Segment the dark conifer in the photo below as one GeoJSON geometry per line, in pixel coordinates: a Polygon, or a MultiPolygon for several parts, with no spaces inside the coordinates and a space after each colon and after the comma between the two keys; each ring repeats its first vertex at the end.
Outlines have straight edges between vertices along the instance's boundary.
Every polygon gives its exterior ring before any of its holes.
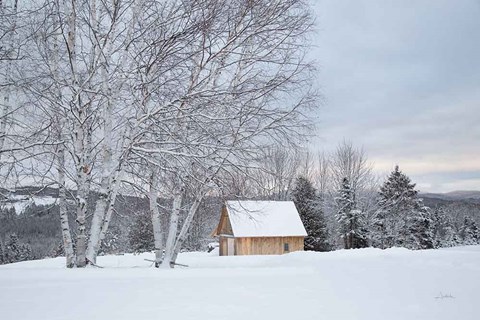
{"type": "Polygon", "coordinates": [[[374,220],[374,225],[376,228],[375,244],[383,248],[398,246],[406,247],[412,249],[424,249],[433,248],[434,244],[433,237],[433,223],[429,212],[429,208],[424,206],[422,199],[418,198],[418,192],[408,176],[399,170],[397,165],[394,170],[381,187],[379,197],[378,210],[374,220]]]}
{"type": "Polygon", "coordinates": [[[338,209],[336,215],[337,222],[339,223],[339,228],[340,234],[344,242],[344,248],[347,249],[368,247],[367,232],[365,224],[365,214],[360,210],[356,208],[356,205],[354,193],[351,188],[349,180],[345,177],[342,181],[341,187],[336,198],[336,204],[338,209]]]}
{"type": "Polygon", "coordinates": [[[310,181],[304,177],[297,177],[295,187],[292,193],[292,197],[308,235],[305,238],[305,250],[318,251],[328,251],[331,247],[328,242],[328,233],[323,212],[320,208],[315,189],[310,181]]]}

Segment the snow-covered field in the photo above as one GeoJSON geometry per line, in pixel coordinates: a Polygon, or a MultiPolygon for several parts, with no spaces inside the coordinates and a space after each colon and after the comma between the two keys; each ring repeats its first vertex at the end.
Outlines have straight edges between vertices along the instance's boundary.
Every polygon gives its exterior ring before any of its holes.
{"type": "Polygon", "coordinates": [[[0,266],[0,319],[37,320],[116,319],[140,320],[149,319],[232,319],[366,319],[371,320],[480,319],[480,245],[428,251],[412,251],[396,248],[387,250],[365,249],[324,253],[300,252],[280,256],[219,257],[204,253],[189,253],[181,255],[178,262],[188,264],[190,268],[177,268],[173,270],[154,269],[144,258],[153,258],[153,254],[99,257],[98,262],[104,269],[66,270],[63,266],[64,260],[59,258],[0,266]]]}
{"type": "Polygon", "coordinates": [[[46,206],[53,205],[57,202],[57,198],[49,196],[38,196],[16,195],[9,195],[6,200],[5,199],[1,205],[3,210],[14,208],[17,215],[21,214],[29,207],[33,205],[42,206],[46,206]]]}

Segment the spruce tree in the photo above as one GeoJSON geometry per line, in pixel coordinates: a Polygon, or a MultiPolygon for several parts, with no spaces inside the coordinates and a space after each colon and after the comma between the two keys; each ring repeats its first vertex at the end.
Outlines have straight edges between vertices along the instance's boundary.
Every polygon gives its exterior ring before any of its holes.
{"type": "Polygon", "coordinates": [[[433,223],[430,212],[430,208],[426,207],[422,205],[417,210],[413,210],[411,213],[409,229],[409,235],[407,239],[406,246],[412,249],[431,249],[435,247],[434,236],[434,232],[433,223]]]}
{"type": "Polygon", "coordinates": [[[4,252],[5,258],[5,262],[8,263],[12,263],[17,261],[19,248],[18,239],[17,235],[14,232],[7,237],[5,244],[5,254],[4,252]]]}
{"type": "Polygon", "coordinates": [[[368,246],[367,235],[365,224],[365,214],[360,210],[356,208],[355,195],[351,188],[349,180],[347,178],[343,178],[341,187],[336,198],[336,204],[338,209],[336,215],[337,222],[339,223],[339,228],[340,234],[344,242],[344,249],[361,248],[368,246]]]}
{"type": "Polygon", "coordinates": [[[424,206],[422,200],[418,198],[418,192],[408,176],[401,172],[397,165],[394,170],[388,177],[380,189],[378,206],[378,210],[374,220],[374,225],[376,230],[375,245],[385,248],[395,246],[400,246],[412,249],[424,249],[433,248],[433,224],[429,212],[429,208],[424,206]]]}
{"type": "Polygon", "coordinates": [[[61,257],[65,255],[63,244],[63,241],[59,241],[58,243],[53,249],[50,254],[51,257],[61,257]]]}
{"type": "Polygon", "coordinates": [[[328,233],[325,221],[324,215],[317,200],[316,191],[311,182],[306,177],[298,177],[296,180],[295,187],[292,193],[292,197],[303,223],[307,232],[307,236],[304,242],[305,250],[316,251],[326,251],[330,250],[330,246],[328,242],[328,233]]]}
{"type": "Polygon", "coordinates": [[[446,212],[444,207],[440,206],[435,209],[432,214],[433,230],[434,245],[436,248],[443,247],[451,247],[459,244],[458,236],[453,223],[452,219],[446,212]]]}
{"type": "Polygon", "coordinates": [[[151,251],[155,249],[154,242],[153,229],[152,222],[150,214],[145,213],[138,214],[134,223],[130,229],[128,237],[130,245],[134,253],[139,253],[144,252],[151,251]]]}
{"type": "Polygon", "coordinates": [[[21,243],[19,246],[19,250],[18,254],[17,261],[26,261],[34,259],[34,258],[31,246],[30,245],[25,243],[21,243]]]}
{"type": "Polygon", "coordinates": [[[479,244],[480,236],[479,230],[474,220],[467,216],[465,216],[464,220],[463,225],[461,228],[460,234],[462,239],[463,244],[468,245],[470,245],[479,244]]]}
{"type": "Polygon", "coordinates": [[[10,234],[5,243],[4,253],[4,257],[5,263],[11,263],[23,261],[32,260],[33,258],[32,250],[30,245],[24,243],[20,243],[17,235],[14,233],[10,234]]]}

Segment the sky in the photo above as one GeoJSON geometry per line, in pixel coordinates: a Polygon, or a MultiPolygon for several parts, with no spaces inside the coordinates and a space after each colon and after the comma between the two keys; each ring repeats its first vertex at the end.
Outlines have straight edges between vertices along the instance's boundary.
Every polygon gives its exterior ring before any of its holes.
{"type": "Polygon", "coordinates": [[[480,0],[399,0],[395,1],[375,0],[311,0],[317,17],[316,33],[313,37],[314,48],[312,54],[319,68],[318,81],[323,100],[317,115],[317,137],[311,142],[314,149],[329,152],[345,139],[365,149],[378,174],[385,175],[397,164],[417,185],[421,192],[446,192],[456,190],[480,190],[480,0]]]}

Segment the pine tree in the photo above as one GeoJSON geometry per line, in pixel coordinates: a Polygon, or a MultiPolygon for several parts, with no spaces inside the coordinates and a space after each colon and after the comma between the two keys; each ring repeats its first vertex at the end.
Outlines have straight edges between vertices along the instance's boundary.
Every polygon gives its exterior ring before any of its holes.
{"type": "Polygon", "coordinates": [[[415,184],[411,182],[410,178],[400,171],[397,165],[394,170],[389,176],[380,189],[378,206],[379,208],[375,216],[374,223],[376,233],[375,240],[375,244],[383,248],[398,246],[406,247],[412,249],[423,249],[432,248],[434,243],[433,241],[432,222],[428,208],[424,206],[422,200],[418,198],[418,192],[415,188],[415,184]]]}
{"type": "Polygon", "coordinates": [[[105,237],[102,241],[101,246],[99,250],[98,255],[113,254],[118,254],[120,251],[120,236],[119,238],[120,231],[118,227],[119,226],[110,226],[107,232],[105,237]]]}
{"type": "Polygon", "coordinates": [[[307,232],[307,236],[304,242],[305,246],[305,250],[316,251],[326,251],[330,250],[330,246],[328,242],[328,233],[323,212],[322,211],[317,200],[316,191],[311,182],[304,177],[298,177],[296,180],[295,187],[292,193],[292,197],[307,232]]]}
{"type": "Polygon", "coordinates": [[[17,261],[26,261],[31,260],[35,257],[33,257],[33,253],[30,245],[25,243],[21,243],[19,247],[19,249],[17,261]]]}
{"type": "Polygon", "coordinates": [[[137,215],[136,219],[129,232],[128,236],[130,245],[133,251],[137,253],[145,252],[154,250],[154,242],[152,221],[150,215],[146,213],[141,213],[137,215]]]}
{"type": "Polygon", "coordinates": [[[339,229],[341,236],[344,241],[344,248],[347,249],[368,247],[367,234],[365,223],[365,214],[360,210],[356,208],[355,195],[351,188],[349,180],[347,178],[343,178],[338,197],[336,199],[337,209],[336,218],[339,225],[339,229]]]}
{"type": "Polygon", "coordinates": [[[434,238],[434,231],[432,218],[430,212],[430,208],[422,206],[417,210],[412,211],[410,219],[411,220],[410,227],[409,241],[407,241],[406,245],[413,249],[431,249],[435,247],[434,238]]]}
{"type": "MultiPolygon", "coordinates": [[[[65,252],[64,247],[63,240],[59,240],[57,244],[52,250],[49,254],[50,257],[63,257],[65,256],[65,252]]],[[[71,244],[73,245],[74,251],[75,249],[76,243],[71,244]]]]}
{"type": "Polygon", "coordinates": [[[59,241],[58,243],[53,249],[50,254],[51,257],[60,257],[65,255],[63,244],[63,241],[59,241]]]}
{"type": "Polygon", "coordinates": [[[470,245],[479,244],[480,236],[479,230],[474,220],[467,216],[465,216],[462,228],[461,229],[460,233],[462,240],[463,244],[468,245],[470,245]]]}
{"type": "Polygon", "coordinates": [[[22,261],[32,260],[33,258],[32,250],[29,244],[19,243],[18,236],[14,233],[9,235],[5,244],[4,253],[4,257],[5,263],[12,263],[22,261]]]}
{"type": "Polygon", "coordinates": [[[459,241],[457,233],[455,230],[454,225],[452,219],[446,212],[444,207],[442,206],[436,208],[433,212],[432,216],[433,230],[434,245],[436,248],[443,247],[451,247],[459,244],[459,241]]]}
{"type": "Polygon", "coordinates": [[[18,253],[19,249],[18,244],[18,239],[17,235],[14,233],[8,236],[5,243],[5,254],[4,252],[5,258],[5,263],[12,263],[17,261],[18,253]]]}

